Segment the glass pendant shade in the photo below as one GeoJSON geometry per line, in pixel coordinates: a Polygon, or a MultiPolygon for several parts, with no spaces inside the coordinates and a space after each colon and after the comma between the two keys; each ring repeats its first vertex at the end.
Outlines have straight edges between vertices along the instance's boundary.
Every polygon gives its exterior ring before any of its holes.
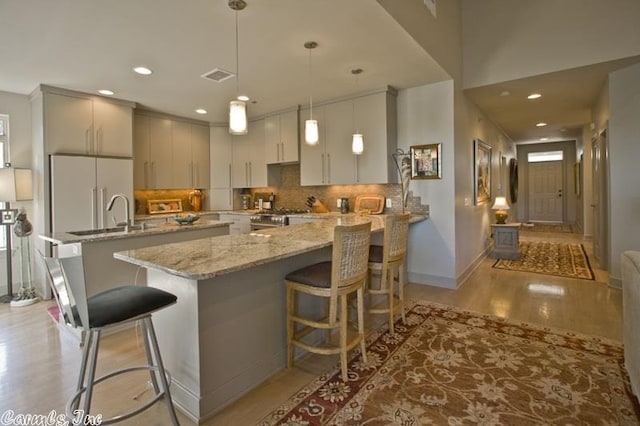
{"type": "Polygon", "coordinates": [[[242,135],[247,134],[248,130],[247,121],[246,107],[246,103],[242,101],[236,100],[230,101],[229,120],[229,133],[233,135],[242,135]]]}
{"type": "Polygon", "coordinates": [[[318,143],[319,139],[318,125],[317,120],[309,119],[305,121],[305,142],[309,145],[315,145],[318,143]]]}
{"type": "Polygon", "coordinates": [[[355,133],[353,134],[352,145],[352,150],[353,154],[358,155],[362,154],[364,149],[363,136],[363,135],[359,133],[355,133]]]}

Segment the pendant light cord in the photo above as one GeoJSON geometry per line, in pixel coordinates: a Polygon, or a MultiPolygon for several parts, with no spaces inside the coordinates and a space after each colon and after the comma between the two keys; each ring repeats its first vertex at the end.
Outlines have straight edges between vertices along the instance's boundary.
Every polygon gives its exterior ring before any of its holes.
{"type": "Polygon", "coordinates": [[[312,71],[311,54],[312,48],[309,48],[309,78],[310,102],[309,100],[310,106],[310,118],[308,119],[312,120],[312,107],[313,109],[312,102],[312,71]]]}
{"type": "Polygon", "coordinates": [[[235,10],[235,27],[236,61],[236,98],[239,94],[239,48],[238,25],[238,12],[239,11],[235,10]]]}

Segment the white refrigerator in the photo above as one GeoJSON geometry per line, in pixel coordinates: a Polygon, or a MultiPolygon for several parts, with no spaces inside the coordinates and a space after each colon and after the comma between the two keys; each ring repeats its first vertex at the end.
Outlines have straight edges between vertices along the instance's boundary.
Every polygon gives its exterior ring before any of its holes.
{"type": "Polygon", "coordinates": [[[112,194],[123,193],[130,200],[130,218],[134,216],[135,203],[133,193],[133,160],[128,158],[111,158],[65,155],[52,155],[50,159],[51,181],[51,216],[53,232],[63,232],[105,228],[113,226],[111,216],[115,217],[119,221],[124,221],[125,217],[124,206],[122,200],[117,200],[111,212],[105,211],[112,194]]]}

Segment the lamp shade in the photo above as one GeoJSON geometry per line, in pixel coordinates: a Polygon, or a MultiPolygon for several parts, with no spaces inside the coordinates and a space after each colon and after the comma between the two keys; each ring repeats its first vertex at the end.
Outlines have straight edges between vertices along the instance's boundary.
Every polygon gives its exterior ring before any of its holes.
{"type": "Polygon", "coordinates": [[[305,142],[309,145],[315,145],[318,143],[319,139],[318,125],[317,120],[309,119],[305,121],[305,142]]]}
{"type": "Polygon", "coordinates": [[[0,201],[5,202],[24,201],[33,199],[32,182],[32,173],[30,169],[21,169],[17,168],[8,167],[0,169],[0,201]]]}
{"type": "Polygon", "coordinates": [[[247,134],[248,130],[247,125],[246,102],[235,100],[230,101],[229,120],[229,133],[233,135],[242,135],[247,134]]]}
{"type": "Polygon", "coordinates": [[[495,198],[495,201],[493,206],[492,207],[493,210],[506,210],[510,209],[505,197],[500,196],[495,198]]]}
{"type": "Polygon", "coordinates": [[[363,135],[359,133],[355,133],[353,134],[352,145],[352,150],[353,154],[358,155],[362,154],[364,149],[363,140],[363,135]]]}

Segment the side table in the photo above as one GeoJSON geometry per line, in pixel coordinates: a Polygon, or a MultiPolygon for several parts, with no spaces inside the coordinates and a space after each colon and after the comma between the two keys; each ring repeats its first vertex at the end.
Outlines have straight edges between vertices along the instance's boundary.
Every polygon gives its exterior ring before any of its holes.
{"type": "Polygon", "coordinates": [[[519,231],[521,224],[519,223],[509,223],[505,224],[491,224],[494,242],[493,257],[497,259],[506,259],[519,260],[521,256],[519,245],[519,231]]]}

